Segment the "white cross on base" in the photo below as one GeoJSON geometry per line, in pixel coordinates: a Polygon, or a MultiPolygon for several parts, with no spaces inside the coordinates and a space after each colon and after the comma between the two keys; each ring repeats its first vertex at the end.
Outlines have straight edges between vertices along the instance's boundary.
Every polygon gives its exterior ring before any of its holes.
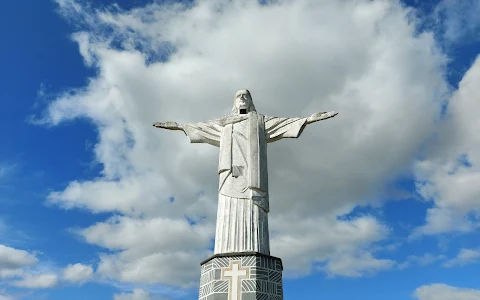
{"type": "Polygon", "coordinates": [[[230,262],[230,268],[222,268],[222,280],[229,279],[229,293],[228,300],[240,300],[241,283],[241,279],[248,278],[249,274],[249,268],[241,268],[241,261],[230,262]]]}

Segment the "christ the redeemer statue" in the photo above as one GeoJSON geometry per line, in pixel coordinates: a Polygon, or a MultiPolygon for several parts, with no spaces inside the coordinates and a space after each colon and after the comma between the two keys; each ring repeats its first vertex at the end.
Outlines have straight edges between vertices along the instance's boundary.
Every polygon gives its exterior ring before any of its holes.
{"type": "Polygon", "coordinates": [[[307,124],[334,117],[338,112],[325,112],[317,113],[305,118],[270,117],[256,112],[250,92],[245,89],[240,89],[235,93],[233,108],[229,115],[219,119],[203,122],[188,124],[178,124],[174,122],[157,122],[152,125],[156,127],[172,130],[181,130],[187,135],[191,143],[206,143],[220,148],[218,172],[219,176],[219,192],[214,254],[226,253],[256,252],[270,256],[268,223],[269,201],[267,161],[267,143],[273,142],[283,138],[298,138],[307,124]]]}

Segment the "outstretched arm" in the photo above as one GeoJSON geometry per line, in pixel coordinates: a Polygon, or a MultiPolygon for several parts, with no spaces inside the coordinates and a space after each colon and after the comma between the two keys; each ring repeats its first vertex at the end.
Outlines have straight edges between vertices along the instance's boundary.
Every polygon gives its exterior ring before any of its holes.
{"type": "Polygon", "coordinates": [[[180,130],[184,132],[185,132],[184,127],[183,125],[172,121],[168,121],[166,122],[157,122],[153,123],[153,126],[157,128],[161,128],[171,130],[180,130]]]}
{"type": "Polygon", "coordinates": [[[328,112],[321,112],[312,114],[309,118],[308,116],[306,123],[309,124],[322,120],[323,120],[334,117],[335,116],[339,113],[338,112],[332,111],[328,112]]]}
{"type": "Polygon", "coordinates": [[[171,130],[179,130],[184,132],[189,139],[191,143],[205,143],[213,145],[219,147],[222,129],[222,126],[219,125],[214,121],[201,122],[192,124],[179,124],[172,121],[166,122],[156,122],[152,125],[157,128],[161,128],[171,130]]]}
{"type": "Polygon", "coordinates": [[[324,112],[316,113],[307,118],[291,118],[269,117],[265,117],[265,126],[267,142],[269,143],[285,138],[298,138],[303,131],[306,125],[322,120],[328,119],[333,117],[339,113],[333,111],[331,112],[324,112]]]}

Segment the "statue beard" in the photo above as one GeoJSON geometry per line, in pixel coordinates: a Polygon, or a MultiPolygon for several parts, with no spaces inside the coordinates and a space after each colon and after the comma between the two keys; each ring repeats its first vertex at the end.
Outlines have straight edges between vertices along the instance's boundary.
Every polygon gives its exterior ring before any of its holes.
{"type": "Polygon", "coordinates": [[[236,110],[237,114],[244,115],[244,114],[248,114],[249,111],[251,111],[251,105],[246,104],[248,105],[244,106],[236,107],[236,110]]]}
{"type": "Polygon", "coordinates": [[[245,115],[249,113],[250,112],[256,112],[255,106],[252,104],[249,105],[245,107],[241,107],[239,108],[238,109],[236,105],[233,106],[231,113],[231,115],[245,115]]]}

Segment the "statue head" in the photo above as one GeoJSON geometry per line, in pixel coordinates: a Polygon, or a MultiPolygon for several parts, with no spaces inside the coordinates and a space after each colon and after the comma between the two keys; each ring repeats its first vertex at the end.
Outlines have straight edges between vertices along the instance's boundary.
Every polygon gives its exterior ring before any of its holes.
{"type": "Polygon", "coordinates": [[[247,114],[248,112],[255,111],[256,113],[256,109],[253,103],[252,98],[250,92],[246,89],[239,89],[235,94],[234,100],[234,104],[232,110],[232,114],[247,114]]]}

